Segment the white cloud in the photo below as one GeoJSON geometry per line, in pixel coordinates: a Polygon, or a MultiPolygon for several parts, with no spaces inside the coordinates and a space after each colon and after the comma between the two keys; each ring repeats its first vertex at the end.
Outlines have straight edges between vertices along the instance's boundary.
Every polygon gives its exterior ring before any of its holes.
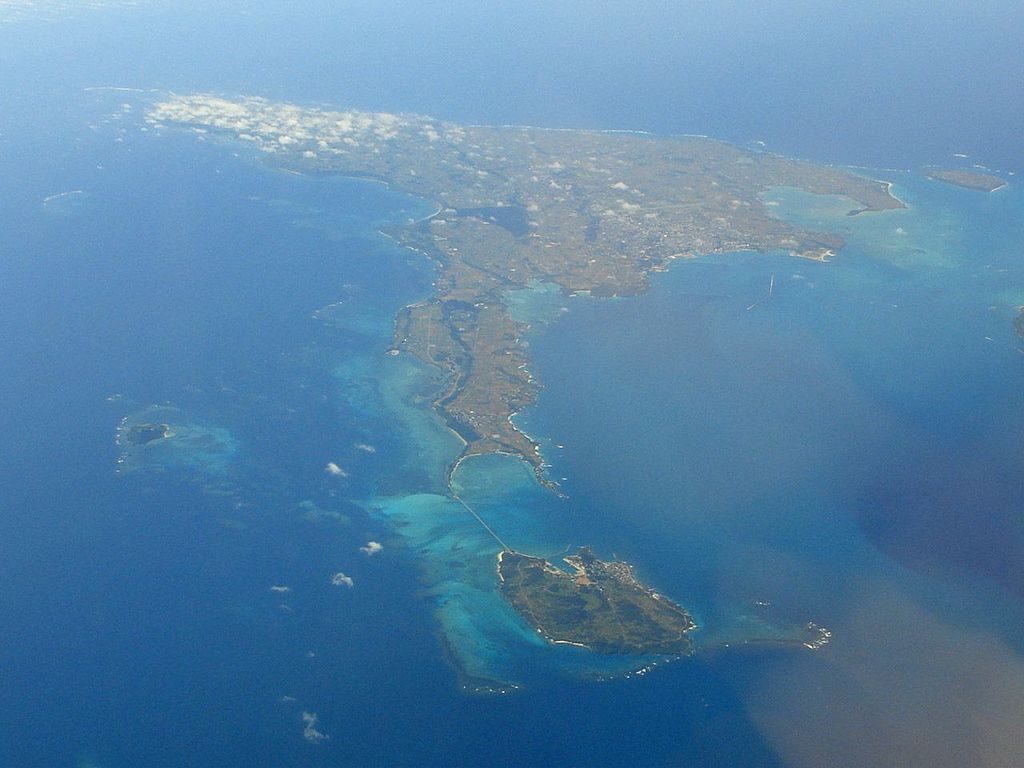
{"type": "Polygon", "coordinates": [[[382,551],[383,545],[375,541],[368,541],[365,546],[360,547],[360,551],[368,556],[372,556],[382,551]]]}
{"type": "Polygon", "coordinates": [[[328,462],[325,467],[325,471],[332,476],[343,477],[347,477],[348,473],[335,462],[328,462]]]}
{"type": "Polygon", "coordinates": [[[316,713],[304,711],[302,714],[304,725],[303,735],[304,739],[314,744],[319,743],[330,738],[327,734],[323,733],[317,729],[318,717],[316,713]]]}
{"type": "Polygon", "coordinates": [[[354,580],[349,576],[344,573],[339,571],[332,575],[331,580],[332,585],[337,586],[345,586],[351,589],[354,585],[354,580]]]}

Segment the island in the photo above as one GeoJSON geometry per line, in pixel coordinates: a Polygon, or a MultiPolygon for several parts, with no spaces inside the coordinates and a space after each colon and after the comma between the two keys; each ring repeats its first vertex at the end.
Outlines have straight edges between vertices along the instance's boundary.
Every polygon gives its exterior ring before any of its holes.
{"type": "Polygon", "coordinates": [[[689,635],[696,627],[696,623],[684,609],[640,582],[635,576],[631,565],[621,560],[601,561],[588,547],[581,547],[576,554],[563,559],[574,571],[569,573],[546,560],[505,549],[498,556],[498,571],[502,592],[523,618],[551,643],[573,645],[603,654],[670,655],[689,655],[694,649],[689,635]]]}
{"type": "Polygon", "coordinates": [[[387,235],[435,260],[439,268],[432,295],[405,308],[396,320],[392,354],[409,353],[446,373],[447,382],[435,398],[435,408],[464,442],[463,457],[496,452],[518,456],[532,464],[539,479],[548,486],[539,445],[515,426],[513,415],[534,403],[538,391],[525,338],[530,326],[513,318],[508,310],[508,292],[541,285],[556,286],[567,295],[626,296],[646,292],[651,273],[665,270],[674,260],[748,250],[784,252],[806,259],[827,260],[845,244],[837,233],[807,231],[773,216],[761,195],[775,187],[795,187],[817,194],[846,196],[851,202],[851,214],[904,208],[886,184],[839,169],[746,150],[705,137],[664,137],[632,132],[462,125],[413,114],[328,110],[247,97],[229,98],[203,93],[168,97],[151,105],[146,120],[155,130],[175,125],[211,137],[248,143],[287,171],[372,178],[437,204],[435,215],[388,231],[387,235]]]}
{"type": "Polygon", "coordinates": [[[929,178],[972,190],[992,192],[1007,186],[1008,182],[997,176],[976,171],[956,170],[930,169],[927,174],[929,178]]]}
{"type": "Polygon", "coordinates": [[[124,440],[133,445],[143,445],[173,436],[173,433],[169,424],[163,423],[141,423],[132,425],[125,430],[123,435],[124,440]]]}

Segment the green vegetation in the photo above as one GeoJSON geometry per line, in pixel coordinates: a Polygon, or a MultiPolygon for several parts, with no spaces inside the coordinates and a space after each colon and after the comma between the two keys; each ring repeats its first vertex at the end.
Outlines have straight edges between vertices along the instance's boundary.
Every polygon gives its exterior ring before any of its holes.
{"type": "Polygon", "coordinates": [[[145,423],[133,425],[125,432],[125,439],[130,443],[136,445],[142,445],[171,436],[170,426],[167,424],[145,423]]]}
{"type": "Polygon", "coordinates": [[[528,327],[510,317],[505,298],[509,291],[535,284],[557,284],[566,294],[633,295],[646,291],[650,273],[664,270],[673,260],[741,250],[784,251],[800,257],[825,261],[844,244],[836,233],[805,231],[775,217],[760,197],[766,189],[783,185],[851,199],[851,214],[904,207],[884,184],[837,169],[744,150],[719,141],[695,137],[659,137],[629,133],[460,125],[417,115],[324,110],[251,98],[227,99],[208,94],[172,97],[155,105],[148,115],[152,125],[185,125],[249,143],[291,170],[375,178],[438,204],[437,215],[389,233],[398,241],[435,259],[440,269],[432,296],[405,309],[397,320],[393,353],[408,352],[447,372],[448,384],[434,405],[466,443],[462,456],[499,452],[521,456],[535,467],[543,483],[540,447],[516,428],[510,417],[535,401],[538,387],[529,370],[530,358],[523,337],[528,327]]]}
{"type": "Polygon", "coordinates": [[[651,654],[684,655],[692,652],[692,644],[687,634],[697,627],[684,609],[640,583],[635,577],[631,565],[622,561],[602,562],[585,546],[574,556],[566,557],[564,561],[575,569],[574,575],[560,569],[543,559],[507,550],[499,554],[499,572],[502,592],[523,617],[551,642],[578,645],[603,654],[651,654]]]}
{"type": "Polygon", "coordinates": [[[972,171],[932,169],[928,173],[929,178],[965,188],[987,192],[991,192],[1006,186],[1007,182],[1000,177],[989,174],[972,171]]]}

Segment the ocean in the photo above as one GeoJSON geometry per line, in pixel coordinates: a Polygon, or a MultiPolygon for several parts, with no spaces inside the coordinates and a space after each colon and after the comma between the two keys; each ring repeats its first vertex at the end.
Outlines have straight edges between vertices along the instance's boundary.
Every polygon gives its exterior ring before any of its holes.
{"type": "Polygon", "coordinates": [[[917,170],[923,163],[981,163],[1012,172],[1023,118],[1010,71],[1021,10],[999,3],[966,20],[910,7],[843,11],[836,19],[795,3],[775,15],[734,4],[710,15],[650,1],[631,14],[605,7],[580,49],[558,44],[579,24],[578,7],[525,3],[510,12],[483,5],[220,4],[157,3],[77,9],[0,25],[0,211],[0,510],[0,765],[41,766],[628,765],[632,766],[1015,765],[1024,713],[1021,407],[1024,358],[1011,321],[1024,299],[1024,197],[1017,183],[989,195],[927,181],[917,170]],[[377,229],[430,215],[433,206],[368,181],[287,174],[241,146],[183,132],[147,130],[140,117],[152,89],[256,94],[308,103],[423,112],[454,120],[705,133],[818,160],[870,166],[910,208],[848,218],[841,201],[777,189],[765,196],[781,217],[842,233],[849,244],[829,265],[752,252],[678,262],[640,298],[566,298],[543,287],[511,297],[517,316],[534,321],[530,344],[542,396],[517,422],[541,443],[565,499],[543,490],[523,466],[505,456],[471,459],[455,474],[455,490],[514,546],[548,556],[583,543],[633,562],[642,578],[691,609],[700,626],[695,657],[653,667],[544,646],[492,591],[494,543],[446,493],[443,473],[459,446],[427,406],[437,375],[404,356],[387,356],[395,312],[431,291],[432,264],[379,235],[377,229]],[[786,644],[812,622],[833,634],[818,652],[786,644]],[[166,423],[175,439],[133,445],[132,426],[166,423]],[[923,91],[938,49],[964,65],[923,91]],[[818,81],[791,85],[814,59],[818,81]],[[967,106],[940,111],[954,92],[967,106]]]}

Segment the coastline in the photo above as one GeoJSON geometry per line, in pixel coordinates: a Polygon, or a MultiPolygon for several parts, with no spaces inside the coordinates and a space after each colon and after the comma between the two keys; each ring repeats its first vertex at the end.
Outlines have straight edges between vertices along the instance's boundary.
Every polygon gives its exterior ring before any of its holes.
{"type": "Polygon", "coordinates": [[[540,386],[526,368],[531,358],[500,292],[540,279],[556,283],[567,295],[622,296],[647,293],[651,273],[665,270],[679,254],[715,254],[745,249],[770,250],[792,239],[794,256],[826,263],[842,245],[841,240],[795,228],[757,205],[757,196],[770,185],[789,184],[816,194],[840,194],[860,203],[859,212],[906,208],[890,184],[837,168],[745,149],[727,141],[691,135],[661,136],[642,131],[455,124],[417,114],[326,110],[250,97],[227,99],[208,93],[172,97],[149,108],[145,122],[158,127],[169,123],[207,130],[268,152],[284,170],[371,180],[429,203],[436,210],[411,222],[377,229],[393,242],[433,261],[439,267],[432,294],[403,307],[395,317],[391,355],[402,349],[441,371],[447,382],[432,396],[432,405],[464,447],[447,473],[447,484],[464,457],[490,453],[516,455],[531,465],[540,485],[558,494],[558,485],[544,475],[546,463],[539,443],[515,425],[514,416],[534,403],[540,386]],[[457,212],[511,202],[533,211],[530,230],[518,235],[457,212]],[[624,163],[621,180],[611,185],[592,165],[578,163],[570,136],[604,162],[624,163]],[[577,186],[593,208],[581,218],[564,190],[577,186]],[[634,156],[657,158],[668,149],[680,153],[682,165],[636,162],[634,156]],[[687,174],[692,187],[680,197],[677,173],[687,174]],[[716,191],[727,182],[734,187],[726,197],[716,191]],[[751,212],[737,213],[746,197],[751,212]]]}
{"type": "MultiPolygon", "coordinates": [[[[589,651],[593,651],[591,647],[585,644],[579,642],[555,638],[546,631],[542,624],[534,618],[532,629],[549,644],[554,646],[561,645],[578,648],[589,651]]],[[[505,582],[501,569],[504,557],[507,553],[522,554],[510,549],[505,549],[498,553],[496,560],[496,567],[500,591],[505,582]]]]}

